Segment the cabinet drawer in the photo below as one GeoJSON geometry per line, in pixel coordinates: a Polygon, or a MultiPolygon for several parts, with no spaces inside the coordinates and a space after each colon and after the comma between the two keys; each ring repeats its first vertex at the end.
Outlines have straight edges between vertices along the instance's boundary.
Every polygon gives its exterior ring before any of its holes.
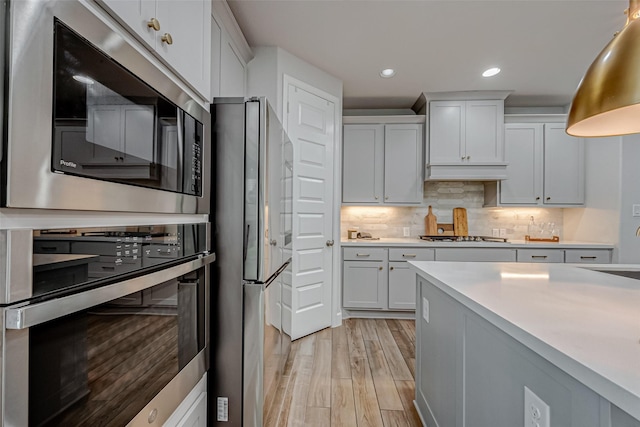
{"type": "Polygon", "coordinates": [[[377,261],[387,261],[387,251],[385,248],[355,247],[353,248],[343,248],[343,259],[346,260],[377,261]]]}
{"type": "Polygon", "coordinates": [[[435,250],[435,257],[436,261],[451,261],[484,262],[516,262],[516,250],[512,249],[490,248],[443,248],[435,250]]]}
{"type": "Polygon", "coordinates": [[[427,248],[389,248],[389,261],[433,261],[435,258],[435,250],[427,248]]]}
{"type": "Polygon", "coordinates": [[[66,254],[70,253],[70,242],[54,241],[43,241],[35,240],[33,243],[33,252],[36,254],[45,254],[49,253],[62,254],[66,254]]]}
{"type": "Polygon", "coordinates": [[[579,249],[566,249],[565,252],[565,263],[601,263],[606,264],[611,263],[611,251],[606,249],[589,249],[585,250],[579,249]]]}
{"type": "Polygon", "coordinates": [[[564,251],[560,249],[517,249],[517,262],[544,263],[564,263],[564,251]]]}

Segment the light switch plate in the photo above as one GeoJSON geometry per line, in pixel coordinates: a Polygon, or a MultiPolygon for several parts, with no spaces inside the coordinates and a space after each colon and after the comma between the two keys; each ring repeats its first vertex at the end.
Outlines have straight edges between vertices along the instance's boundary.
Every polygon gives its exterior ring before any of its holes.
{"type": "Polygon", "coordinates": [[[410,237],[410,227],[403,227],[403,236],[406,237],[410,237]]]}
{"type": "Polygon", "coordinates": [[[493,228],[492,231],[492,237],[499,237],[499,229],[495,228],[493,228]]]}
{"type": "Polygon", "coordinates": [[[524,390],[524,427],[550,427],[550,407],[539,397],[525,385],[524,390]]]}
{"type": "Polygon", "coordinates": [[[506,229],[502,228],[500,229],[499,230],[499,237],[504,238],[508,237],[507,236],[506,229]]]}
{"type": "Polygon", "coordinates": [[[632,208],[632,213],[633,217],[640,217],[640,204],[634,204],[632,208]]]}
{"type": "Polygon", "coordinates": [[[429,323],[429,313],[430,315],[429,301],[424,297],[423,296],[422,313],[423,317],[426,322],[429,323]]]}

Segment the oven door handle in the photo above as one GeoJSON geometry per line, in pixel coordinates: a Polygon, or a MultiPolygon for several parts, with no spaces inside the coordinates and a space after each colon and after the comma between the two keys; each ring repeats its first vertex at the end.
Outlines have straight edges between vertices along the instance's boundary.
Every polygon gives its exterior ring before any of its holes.
{"type": "Polygon", "coordinates": [[[5,310],[5,328],[17,330],[28,328],[111,301],[165,282],[196,270],[215,261],[215,254],[208,254],[194,260],[142,276],[76,294],[71,295],[30,305],[25,305],[5,310]]]}

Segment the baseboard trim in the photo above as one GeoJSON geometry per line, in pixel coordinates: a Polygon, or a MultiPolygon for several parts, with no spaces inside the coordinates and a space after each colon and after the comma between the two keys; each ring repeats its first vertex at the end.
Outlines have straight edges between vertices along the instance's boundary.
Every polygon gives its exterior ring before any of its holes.
{"type": "Polygon", "coordinates": [[[343,309],[343,319],[352,318],[368,318],[391,319],[415,319],[415,311],[387,311],[365,310],[351,310],[343,309]]]}

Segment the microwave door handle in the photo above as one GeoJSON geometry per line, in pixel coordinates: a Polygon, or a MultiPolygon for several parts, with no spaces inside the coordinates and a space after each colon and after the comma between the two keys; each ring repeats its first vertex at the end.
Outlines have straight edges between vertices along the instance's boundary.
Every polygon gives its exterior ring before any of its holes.
{"type": "Polygon", "coordinates": [[[142,276],[83,292],[34,304],[5,309],[5,328],[19,330],[31,327],[111,301],[154,286],[184,275],[210,264],[215,261],[215,254],[208,254],[200,258],[142,276]]]}
{"type": "Polygon", "coordinates": [[[177,114],[177,171],[177,179],[178,181],[177,186],[180,191],[184,191],[185,182],[184,169],[184,111],[178,109],[177,114]]]}

